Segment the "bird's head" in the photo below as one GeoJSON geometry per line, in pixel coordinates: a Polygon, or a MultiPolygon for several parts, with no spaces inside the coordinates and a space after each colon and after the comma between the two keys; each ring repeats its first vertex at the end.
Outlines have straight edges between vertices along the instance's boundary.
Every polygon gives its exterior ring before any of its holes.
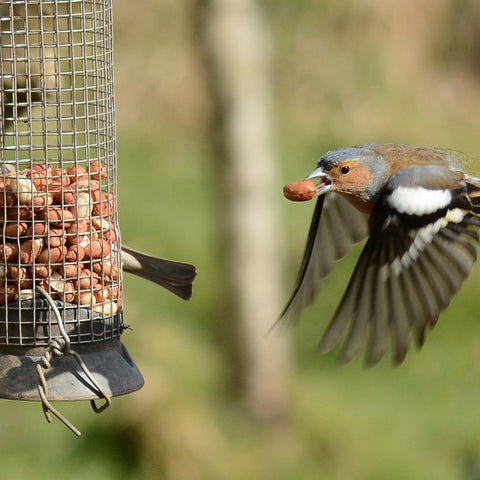
{"type": "Polygon", "coordinates": [[[363,212],[368,213],[378,197],[388,178],[389,167],[384,157],[365,146],[339,149],[330,151],[323,156],[318,163],[317,168],[304,180],[321,180],[317,185],[317,196],[332,191],[340,193],[355,206],[363,212]]]}

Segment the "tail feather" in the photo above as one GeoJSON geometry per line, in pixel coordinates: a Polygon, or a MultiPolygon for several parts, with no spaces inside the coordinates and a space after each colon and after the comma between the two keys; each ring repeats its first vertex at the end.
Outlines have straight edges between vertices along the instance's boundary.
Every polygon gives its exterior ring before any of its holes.
{"type": "Polygon", "coordinates": [[[122,262],[124,271],[128,272],[155,283],[167,289],[181,298],[187,300],[191,298],[192,292],[193,282],[196,276],[196,269],[194,265],[169,260],[162,258],[152,256],[132,249],[122,245],[122,262]]]}

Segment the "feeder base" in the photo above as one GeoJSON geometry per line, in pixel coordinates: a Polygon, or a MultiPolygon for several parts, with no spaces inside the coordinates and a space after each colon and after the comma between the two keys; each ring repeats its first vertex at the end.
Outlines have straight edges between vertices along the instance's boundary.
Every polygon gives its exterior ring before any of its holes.
{"type": "MultiPolygon", "coordinates": [[[[72,345],[73,350],[78,353],[92,375],[104,391],[111,396],[116,396],[133,392],[141,388],[145,384],[142,376],[124,345],[117,339],[85,345],[72,345]]],[[[19,400],[37,401],[41,399],[38,393],[38,384],[39,380],[37,368],[45,351],[45,347],[0,346],[0,398],[19,400]]],[[[96,388],[91,384],[73,356],[68,355],[54,358],[50,362],[50,368],[46,369],[44,373],[48,388],[48,393],[47,397],[49,401],[89,400],[98,399],[96,388]]]]}

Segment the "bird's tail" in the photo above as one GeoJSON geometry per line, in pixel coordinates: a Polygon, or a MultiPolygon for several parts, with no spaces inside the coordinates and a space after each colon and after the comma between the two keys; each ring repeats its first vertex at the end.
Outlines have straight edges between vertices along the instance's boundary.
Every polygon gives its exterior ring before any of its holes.
{"type": "Polygon", "coordinates": [[[169,290],[184,300],[190,299],[192,295],[192,285],[196,275],[196,267],[190,264],[182,263],[161,258],[142,253],[122,245],[122,257],[123,269],[128,272],[155,283],[169,290]]]}

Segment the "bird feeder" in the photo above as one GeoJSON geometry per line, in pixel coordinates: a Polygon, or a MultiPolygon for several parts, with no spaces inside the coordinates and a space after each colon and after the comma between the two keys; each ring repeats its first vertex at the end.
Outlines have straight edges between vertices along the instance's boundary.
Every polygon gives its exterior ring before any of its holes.
{"type": "Polygon", "coordinates": [[[0,397],[21,400],[40,400],[48,420],[51,412],[76,432],[80,434],[49,402],[59,400],[91,400],[95,411],[101,411],[111,403],[111,397],[131,392],[143,387],[143,378],[119,338],[126,327],[123,322],[121,252],[117,210],[116,154],[111,0],[0,0],[0,147],[1,151],[0,192],[0,397]]]}

